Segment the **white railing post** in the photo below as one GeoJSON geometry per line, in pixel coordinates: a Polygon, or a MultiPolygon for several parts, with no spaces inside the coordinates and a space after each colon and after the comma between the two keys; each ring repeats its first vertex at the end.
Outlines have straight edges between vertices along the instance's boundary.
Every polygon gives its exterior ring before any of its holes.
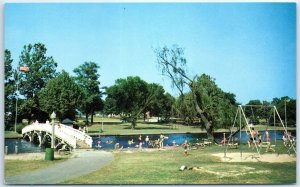
{"type": "MultiPolygon", "coordinates": [[[[78,130],[62,124],[58,125],[55,125],[55,136],[56,136],[72,146],[74,148],[76,148],[77,140],[84,141],[91,149],[92,145],[92,141],[93,141],[91,137],[85,133],[78,130]]],[[[52,129],[50,123],[47,123],[47,122],[43,124],[41,123],[35,123],[27,126],[22,129],[22,134],[35,130],[44,131],[50,133],[52,132],[52,129]]]]}

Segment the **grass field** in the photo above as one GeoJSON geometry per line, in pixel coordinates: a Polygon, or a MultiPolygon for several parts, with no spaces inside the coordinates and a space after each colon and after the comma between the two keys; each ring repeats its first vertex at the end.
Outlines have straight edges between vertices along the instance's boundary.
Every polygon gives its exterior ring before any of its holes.
{"type": "Polygon", "coordinates": [[[22,138],[22,134],[19,134],[13,131],[5,131],[5,135],[4,133],[5,138],[22,138]]]}
{"type": "MultiPolygon", "coordinates": [[[[179,133],[206,133],[205,129],[202,129],[198,126],[188,126],[180,124],[168,123],[169,124],[151,123],[146,123],[140,120],[137,124],[136,129],[131,129],[131,123],[122,123],[119,119],[111,118],[95,118],[95,124],[88,127],[88,133],[91,135],[100,135],[98,134],[107,135],[121,135],[144,134],[157,134],[164,133],[162,134],[179,133]],[[102,133],[99,133],[100,129],[104,129],[102,133]],[[101,125],[103,120],[103,126],[101,125]]],[[[273,127],[275,126],[257,125],[256,124],[255,129],[260,131],[268,129],[269,130],[283,130],[283,127],[279,126],[273,127]]],[[[230,132],[230,129],[218,129],[214,132],[230,132]]],[[[288,130],[294,130],[297,128],[288,128],[288,130]]]]}
{"type": "MultiPolygon", "coordinates": [[[[107,124],[103,125],[103,132],[101,133],[100,134],[105,135],[122,135],[143,134],[158,134],[162,133],[166,134],[173,133],[184,133],[188,132],[197,133],[206,132],[204,131],[198,127],[186,126],[176,124],[166,124],[142,123],[138,123],[135,129],[131,129],[131,124],[129,123],[123,123],[121,124],[107,124]]],[[[101,128],[102,130],[102,125],[93,125],[89,127],[88,128],[88,133],[91,135],[95,135],[99,134],[99,131],[101,128]]]]}
{"type": "Polygon", "coordinates": [[[52,161],[40,160],[4,160],[4,163],[5,167],[4,172],[5,176],[12,176],[17,175],[31,171],[37,169],[45,168],[54,164],[56,164],[67,160],[67,158],[60,158],[52,161]]]}
{"type": "MultiPolygon", "coordinates": [[[[223,162],[217,157],[211,155],[214,153],[222,153],[223,148],[218,146],[213,146],[202,149],[194,150],[190,150],[188,156],[185,156],[182,148],[177,148],[165,150],[148,152],[147,151],[137,152],[124,152],[114,153],[115,159],[112,163],[105,167],[87,175],[63,181],[61,184],[113,184],[117,185],[124,184],[290,184],[296,182],[296,162],[276,163],[252,162],[223,162]],[[178,171],[182,165],[186,165],[188,168],[195,167],[202,168],[199,170],[190,170],[178,171]]],[[[240,150],[233,150],[232,151],[237,152],[240,150]]]]}
{"type": "MultiPolygon", "coordinates": [[[[292,184],[296,183],[296,161],[276,163],[277,162],[253,162],[253,159],[242,162],[222,162],[221,158],[213,155],[217,153],[223,155],[224,151],[222,146],[213,145],[201,149],[193,150],[189,150],[188,156],[184,155],[184,151],[181,147],[164,149],[159,151],[154,149],[140,151],[134,150],[125,150],[118,152],[113,152],[114,158],[113,162],[102,168],[86,175],[75,178],[67,179],[60,184],[113,184],[117,185],[124,184],[292,184]],[[188,170],[179,171],[179,168],[183,165],[187,166],[188,170]]],[[[49,166],[54,163],[50,161],[36,160],[27,161],[17,160],[5,160],[5,175],[8,176],[16,175],[36,169],[49,166]]],[[[284,155],[291,159],[295,159],[292,154],[290,157],[286,155],[286,151],[280,144],[276,149],[277,153],[265,153],[261,151],[262,157],[273,156],[278,161],[284,155]]],[[[243,155],[249,152],[254,155],[256,153],[246,146],[248,145],[242,145],[243,155]]],[[[239,153],[241,149],[230,149],[226,154],[239,153]]],[[[57,160],[56,163],[64,160],[57,160]]]]}

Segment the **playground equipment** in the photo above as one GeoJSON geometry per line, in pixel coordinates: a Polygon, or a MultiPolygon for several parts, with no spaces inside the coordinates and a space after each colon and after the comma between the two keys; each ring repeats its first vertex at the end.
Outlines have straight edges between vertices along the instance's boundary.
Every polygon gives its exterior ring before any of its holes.
{"type": "MultiPolygon", "coordinates": [[[[234,122],[232,126],[230,136],[226,139],[228,140],[227,145],[225,140],[224,145],[224,157],[226,157],[226,154],[228,150],[228,148],[238,148],[238,144],[241,144],[242,134],[241,129],[245,129],[247,134],[250,135],[250,139],[252,139],[255,149],[259,157],[261,157],[261,156],[260,152],[262,147],[265,147],[267,151],[268,150],[275,150],[272,148],[276,146],[276,132],[275,133],[275,145],[271,145],[271,142],[262,142],[259,146],[257,141],[255,141],[254,133],[252,128],[253,126],[248,120],[245,113],[245,108],[250,107],[252,112],[252,116],[254,119],[253,111],[252,107],[260,107],[269,108],[271,113],[270,118],[269,116],[268,124],[269,124],[272,116],[273,114],[273,122],[274,128],[276,125],[276,118],[278,118],[280,123],[284,129],[284,133],[286,137],[286,144],[288,148],[288,154],[292,151],[296,154],[295,144],[295,140],[287,130],[280,116],[276,107],[275,106],[257,105],[239,105],[235,116],[234,122]],[[232,140],[233,138],[238,132],[239,134],[239,143],[232,140]]],[[[240,154],[242,158],[242,149],[240,149],[240,154]]],[[[267,131],[269,125],[267,127],[265,131],[267,131]]],[[[224,141],[226,138],[224,133],[224,135],[224,141]]],[[[276,131],[276,127],[275,130],[276,131]]]]}

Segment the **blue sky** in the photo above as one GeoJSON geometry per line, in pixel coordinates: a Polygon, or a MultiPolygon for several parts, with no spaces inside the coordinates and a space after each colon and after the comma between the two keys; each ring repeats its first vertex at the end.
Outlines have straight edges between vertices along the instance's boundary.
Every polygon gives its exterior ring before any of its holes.
{"type": "Polygon", "coordinates": [[[190,76],[208,74],[215,78],[217,83],[224,91],[234,93],[238,101],[246,104],[250,99],[270,100],[275,97],[289,96],[296,99],[296,3],[163,3],[90,3],[86,4],[78,3],[37,4],[23,3],[5,4],[4,15],[4,46],[11,51],[16,67],[24,45],[40,42],[45,44],[48,50],[47,55],[52,56],[58,64],[58,72],[63,69],[72,74],[73,69],[87,61],[92,61],[99,64],[101,86],[111,86],[117,78],[122,78],[135,75],[150,83],[154,82],[162,84],[167,92],[176,93],[171,88],[169,79],[162,76],[157,67],[154,49],[165,45],[169,46],[176,44],[184,49],[190,76]]]}

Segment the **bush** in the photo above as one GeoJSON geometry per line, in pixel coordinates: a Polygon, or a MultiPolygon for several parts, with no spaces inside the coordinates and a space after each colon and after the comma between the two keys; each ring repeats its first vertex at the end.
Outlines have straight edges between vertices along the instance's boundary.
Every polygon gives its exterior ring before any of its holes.
{"type": "Polygon", "coordinates": [[[27,125],[21,124],[17,124],[16,129],[17,133],[20,134],[22,133],[22,129],[27,125]]]}
{"type": "Polygon", "coordinates": [[[29,122],[27,119],[22,119],[22,122],[21,123],[26,126],[27,124],[28,126],[29,122]]]}

